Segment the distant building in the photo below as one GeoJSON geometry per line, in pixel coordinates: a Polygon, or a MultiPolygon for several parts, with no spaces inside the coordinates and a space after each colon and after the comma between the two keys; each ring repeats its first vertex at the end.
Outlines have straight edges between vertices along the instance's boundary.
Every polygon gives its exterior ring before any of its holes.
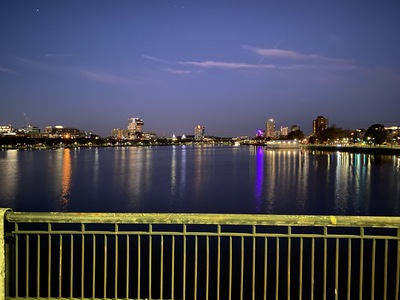
{"type": "Polygon", "coordinates": [[[256,138],[261,138],[265,136],[265,132],[263,130],[259,129],[256,131],[256,138]]]}
{"type": "Polygon", "coordinates": [[[0,125],[0,135],[16,135],[16,130],[13,126],[9,125],[0,125]]]}
{"type": "Polygon", "coordinates": [[[196,141],[202,141],[204,139],[205,131],[205,127],[200,125],[197,125],[194,129],[194,134],[195,132],[194,139],[196,141]]]}
{"type": "Polygon", "coordinates": [[[300,130],[300,127],[297,125],[292,125],[290,129],[290,132],[296,131],[300,130]]]}
{"type": "Polygon", "coordinates": [[[328,129],[329,125],[329,119],[323,116],[318,116],[317,119],[313,120],[313,134],[315,135],[324,130],[328,129]]]}
{"type": "Polygon", "coordinates": [[[281,126],[280,133],[281,136],[287,136],[289,132],[289,128],[287,127],[281,126]]]}
{"type": "Polygon", "coordinates": [[[36,126],[30,125],[30,124],[25,127],[21,129],[22,132],[27,135],[31,136],[35,136],[40,134],[40,129],[36,126]]]}
{"type": "Polygon", "coordinates": [[[269,137],[271,138],[275,137],[275,123],[274,119],[268,119],[266,122],[266,126],[265,137],[269,137]]]}
{"type": "Polygon", "coordinates": [[[46,126],[44,131],[44,135],[50,138],[59,138],[70,139],[79,138],[77,137],[85,136],[85,133],[80,131],[79,129],[61,126],[62,125],[58,125],[56,126],[46,126]]]}
{"type": "Polygon", "coordinates": [[[138,118],[129,118],[128,121],[128,125],[127,129],[128,133],[128,139],[137,139],[142,137],[143,133],[143,129],[144,123],[142,119],[138,118]]]}
{"type": "Polygon", "coordinates": [[[120,139],[126,139],[128,136],[128,130],[125,130],[120,128],[116,128],[112,130],[111,135],[113,137],[120,139]]]}

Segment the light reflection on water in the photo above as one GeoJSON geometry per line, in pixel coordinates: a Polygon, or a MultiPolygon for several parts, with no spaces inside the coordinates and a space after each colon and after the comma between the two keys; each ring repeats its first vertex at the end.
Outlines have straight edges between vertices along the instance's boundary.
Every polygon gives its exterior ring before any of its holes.
{"type": "Polygon", "coordinates": [[[88,211],[169,212],[261,213],[288,214],[390,215],[400,215],[400,159],[395,156],[380,156],[335,152],[289,150],[267,150],[262,147],[217,147],[174,146],[170,147],[64,149],[44,151],[4,151],[0,153],[0,205],[18,210],[47,211],[51,210],[88,211]]]}
{"type": "Polygon", "coordinates": [[[71,164],[71,160],[70,149],[64,149],[63,154],[63,163],[62,178],[61,199],[63,209],[61,210],[67,210],[69,201],[69,197],[71,181],[72,169],[71,164]]]}

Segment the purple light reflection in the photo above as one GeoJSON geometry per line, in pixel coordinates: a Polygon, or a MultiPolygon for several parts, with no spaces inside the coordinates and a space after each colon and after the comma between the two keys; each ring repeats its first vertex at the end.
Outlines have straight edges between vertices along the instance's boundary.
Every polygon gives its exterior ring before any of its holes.
{"type": "Polygon", "coordinates": [[[256,211],[258,214],[261,210],[262,196],[262,190],[264,173],[263,158],[264,156],[263,147],[257,147],[256,150],[256,185],[255,189],[256,193],[255,192],[256,198],[256,211]]]}

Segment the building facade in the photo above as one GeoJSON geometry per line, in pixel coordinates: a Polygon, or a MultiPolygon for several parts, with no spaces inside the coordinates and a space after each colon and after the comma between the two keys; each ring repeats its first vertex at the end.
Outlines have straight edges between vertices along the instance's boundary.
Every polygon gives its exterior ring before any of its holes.
{"type": "Polygon", "coordinates": [[[46,136],[50,138],[60,138],[69,139],[78,138],[86,135],[81,131],[79,129],[61,126],[62,125],[58,125],[56,126],[46,126],[44,132],[44,136],[46,136]]]}
{"type": "Polygon", "coordinates": [[[276,131],[275,127],[275,123],[274,119],[268,119],[266,122],[266,126],[265,137],[270,138],[274,138],[275,136],[275,131],[276,131]]]}
{"type": "Polygon", "coordinates": [[[329,119],[323,116],[318,116],[317,119],[313,120],[313,134],[315,135],[324,130],[328,129],[329,125],[329,119]]]}
{"type": "Polygon", "coordinates": [[[142,137],[143,133],[143,129],[144,123],[142,119],[138,118],[129,118],[128,121],[127,132],[128,130],[128,139],[137,139],[142,137]]]}
{"type": "Polygon", "coordinates": [[[194,129],[194,140],[197,141],[202,141],[204,139],[205,131],[205,127],[200,125],[197,125],[194,129]]]}

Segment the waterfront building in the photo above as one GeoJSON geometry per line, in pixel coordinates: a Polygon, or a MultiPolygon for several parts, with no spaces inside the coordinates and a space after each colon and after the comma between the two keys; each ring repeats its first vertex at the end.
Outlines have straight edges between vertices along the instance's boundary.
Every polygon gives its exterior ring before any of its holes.
{"type": "Polygon", "coordinates": [[[324,130],[328,129],[329,125],[329,119],[323,116],[318,116],[317,119],[313,120],[313,134],[315,135],[324,130]]]}
{"type": "Polygon", "coordinates": [[[30,125],[31,124],[27,125],[28,126],[22,128],[21,130],[25,135],[32,136],[36,136],[40,135],[40,129],[36,126],[30,125]]]}
{"type": "Polygon", "coordinates": [[[194,129],[194,134],[195,132],[194,139],[196,141],[202,141],[204,138],[205,131],[205,127],[200,125],[197,125],[194,129]]]}
{"type": "Polygon", "coordinates": [[[120,128],[116,128],[112,130],[111,135],[113,137],[120,139],[124,139],[128,137],[128,131],[120,128]]]}
{"type": "Polygon", "coordinates": [[[0,135],[16,135],[16,131],[14,127],[10,125],[0,125],[0,135]]]}
{"type": "Polygon", "coordinates": [[[287,136],[289,132],[289,128],[287,127],[281,126],[280,133],[281,136],[287,136]]]}
{"type": "Polygon", "coordinates": [[[128,139],[137,139],[142,137],[143,133],[143,129],[144,123],[142,119],[138,118],[129,118],[128,121],[128,125],[127,129],[128,133],[128,139]]]}
{"type": "Polygon", "coordinates": [[[55,126],[46,126],[44,132],[44,136],[45,136],[49,138],[60,138],[71,139],[80,137],[85,135],[85,133],[80,131],[79,129],[68,127],[66,127],[59,125],[55,126]]]}
{"type": "Polygon", "coordinates": [[[274,119],[268,119],[266,122],[266,126],[265,137],[269,137],[271,138],[275,137],[275,123],[274,119]]]}

